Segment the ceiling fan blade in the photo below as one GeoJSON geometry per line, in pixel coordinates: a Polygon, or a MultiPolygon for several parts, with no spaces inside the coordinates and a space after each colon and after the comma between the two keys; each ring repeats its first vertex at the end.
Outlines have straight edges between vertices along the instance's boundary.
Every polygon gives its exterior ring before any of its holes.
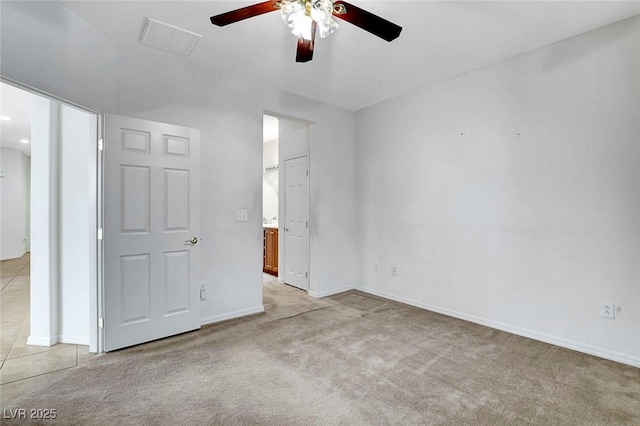
{"type": "Polygon", "coordinates": [[[270,0],[235,10],[214,16],[210,18],[212,24],[219,26],[223,26],[266,13],[279,10],[279,6],[276,6],[277,0],[270,0]]]}
{"type": "Polygon", "coordinates": [[[300,62],[303,63],[312,60],[315,41],[315,37],[317,26],[316,22],[312,20],[312,24],[311,33],[312,37],[311,40],[307,40],[301,37],[298,39],[296,57],[296,62],[300,62]]]}
{"type": "Polygon", "coordinates": [[[403,28],[395,24],[365,10],[357,7],[351,4],[341,0],[334,1],[334,16],[351,23],[389,42],[397,38],[403,28]]]}

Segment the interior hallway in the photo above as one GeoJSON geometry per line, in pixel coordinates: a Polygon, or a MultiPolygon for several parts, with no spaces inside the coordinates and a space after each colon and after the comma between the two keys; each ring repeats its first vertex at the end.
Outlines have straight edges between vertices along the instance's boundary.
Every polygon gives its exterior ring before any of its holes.
{"type": "Polygon", "coordinates": [[[88,351],[88,346],[68,344],[57,344],[51,347],[31,346],[26,345],[29,334],[30,318],[30,256],[28,252],[22,258],[0,261],[1,288],[0,298],[0,407],[6,407],[26,395],[45,386],[83,364],[92,356],[88,351]]]}

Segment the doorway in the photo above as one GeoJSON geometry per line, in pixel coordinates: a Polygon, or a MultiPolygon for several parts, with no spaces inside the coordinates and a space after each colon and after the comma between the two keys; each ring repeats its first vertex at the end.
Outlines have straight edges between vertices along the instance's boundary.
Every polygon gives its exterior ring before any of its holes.
{"type": "Polygon", "coordinates": [[[263,115],[263,168],[262,172],[263,180],[262,218],[263,226],[263,282],[276,281],[279,277],[279,180],[279,120],[276,116],[263,115]]]}
{"type": "Polygon", "coordinates": [[[263,284],[274,283],[285,284],[305,291],[309,291],[309,252],[309,123],[269,114],[264,114],[263,119],[263,252],[263,284]]]}
{"type": "Polygon", "coordinates": [[[278,198],[280,194],[279,183],[280,179],[279,152],[279,136],[280,120],[276,117],[264,114],[262,118],[263,125],[262,140],[262,254],[262,261],[263,283],[279,279],[279,265],[280,261],[278,216],[279,208],[278,198]]]}
{"type": "MultiPolygon", "coordinates": [[[[26,217],[24,229],[20,225],[16,241],[20,238],[21,251],[30,252],[29,315],[28,345],[49,346],[59,343],[86,345],[96,341],[91,329],[91,292],[97,284],[97,155],[98,115],[38,93],[13,82],[9,84],[3,81],[0,85],[3,97],[2,144],[3,150],[19,147],[28,148],[25,179],[28,183],[22,197],[15,197],[13,203],[2,203],[4,212],[6,206],[16,207],[18,199],[26,199],[26,217]]],[[[3,240],[13,235],[4,231],[12,227],[3,223],[3,240]]]]}
{"type": "MultiPolygon", "coordinates": [[[[3,102],[0,106],[0,215],[1,219],[0,230],[0,261],[14,260],[19,263],[17,259],[28,255],[30,248],[30,213],[31,145],[31,108],[32,98],[30,93],[13,86],[0,82],[0,98],[3,102]]],[[[7,283],[3,282],[2,288],[7,283]]]]}

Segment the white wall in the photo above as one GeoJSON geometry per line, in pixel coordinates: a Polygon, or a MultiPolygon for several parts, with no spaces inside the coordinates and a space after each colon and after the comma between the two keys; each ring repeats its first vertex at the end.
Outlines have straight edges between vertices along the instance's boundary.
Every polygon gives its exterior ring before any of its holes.
{"type": "Polygon", "coordinates": [[[59,330],[59,342],[89,345],[89,286],[95,283],[94,269],[96,238],[95,210],[96,178],[96,116],[65,105],[60,107],[59,198],[59,257],[60,261],[59,292],[60,307],[59,330]]]}
{"type": "Polygon", "coordinates": [[[89,345],[90,339],[90,286],[96,283],[96,154],[97,116],[33,95],[32,100],[32,141],[33,173],[31,226],[34,237],[31,259],[31,299],[29,344],[47,346],[58,342],[89,345]]]}
{"type": "MultiPolygon", "coordinates": [[[[279,159],[284,171],[284,161],[310,154],[310,123],[282,118],[279,118],[279,159]]],[[[280,190],[284,190],[283,186],[280,190]]]]}
{"type": "Polygon", "coordinates": [[[30,263],[30,334],[26,343],[32,345],[49,346],[58,342],[59,307],[58,298],[58,279],[59,275],[58,260],[58,136],[59,111],[58,103],[33,94],[32,99],[31,140],[32,147],[31,164],[31,233],[32,237],[30,263]]]}
{"type": "Polygon", "coordinates": [[[267,219],[267,223],[278,223],[273,218],[278,216],[278,199],[279,171],[266,171],[267,168],[278,165],[278,139],[263,143],[263,216],[267,219]]]}
{"type": "Polygon", "coordinates": [[[30,180],[29,171],[30,158],[20,151],[14,149],[0,148],[0,170],[4,173],[4,177],[0,178],[0,215],[1,219],[0,228],[0,260],[19,258],[28,251],[29,244],[28,240],[29,236],[29,184],[30,180]]]}
{"type": "Polygon", "coordinates": [[[357,112],[356,135],[358,214],[358,283],[366,291],[546,341],[640,366],[640,18],[634,18],[561,42],[357,112]],[[614,302],[622,308],[614,320],[599,317],[600,302],[614,302]],[[398,266],[398,277],[391,277],[390,267],[398,266]],[[380,273],[374,271],[375,261],[381,265],[380,273]]]}
{"type": "Polygon", "coordinates": [[[202,322],[210,322],[254,311],[262,307],[262,128],[263,113],[293,117],[315,123],[310,130],[311,171],[311,219],[312,273],[319,292],[355,284],[354,161],[354,113],[343,110],[191,65],[177,56],[140,45],[118,45],[58,2],[1,2],[1,71],[3,75],[95,110],[193,127],[201,130],[201,179],[202,279],[207,282],[209,297],[201,305],[202,322]],[[235,222],[238,208],[248,209],[249,222],[235,222]],[[28,39],[33,49],[24,50],[24,41],[28,39]]]}

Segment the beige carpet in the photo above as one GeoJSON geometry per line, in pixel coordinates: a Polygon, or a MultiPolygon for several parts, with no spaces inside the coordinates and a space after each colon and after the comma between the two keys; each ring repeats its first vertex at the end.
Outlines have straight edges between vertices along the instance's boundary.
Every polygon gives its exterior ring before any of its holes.
{"type": "Polygon", "coordinates": [[[12,408],[56,408],[59,417],[42,424],[150,424],[241,424],[348,425],[417,424],[442,425],[476,424],[493,425],[540,424],[594,425],[607,424],[640,425],[640,370],[353,291],[322,300],[310,299],[304,292],[271,282],[265,286],[266,314],[205,327],[201,330],[98,357],[50,385],[14,403],[12,408]]]}

